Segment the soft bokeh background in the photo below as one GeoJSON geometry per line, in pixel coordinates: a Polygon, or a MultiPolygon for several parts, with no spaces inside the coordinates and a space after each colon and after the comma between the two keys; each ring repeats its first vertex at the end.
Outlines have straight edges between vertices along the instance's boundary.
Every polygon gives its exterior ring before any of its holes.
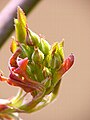
{"type": "MultiPolygon", "coordinates": [[[[35,32],[45,34],[46,38],[51,44],[56,41],[60,42],[64,37],[65,41],[65,49],[64,47],[65,52],[65,56],[68,56],[72,51],[75,55],[75,61],[74,66],[70,69],[68,73],[64,75],[62,80],[60,89],[58,97],[54,102],[43,109],[35,113],[31,114],[23,114],[21,115],[24,120],[90,120],[90,68],[89,70],[90,64],[90,13],[90,0],[42,0],[31,13],[28,17],[28,22],[31,29],[35,32]]],[[[4,45],[0,51],[0,67],[4,72],[7,77],[9,72],[7,66],[8,60],[11,54],[9,50],[9,46],[11,41],[11,35],[8,41],[4,45]]],[[[10,96],[12,96],[16,94],[18,89],[14,87],[8,86],[8,85],[4,83],[0,83],[0,98],[6,98],[10,96]]],[[[0,0],[0,9],[1,11],[4,7],[10,0],[0,0]]]]}

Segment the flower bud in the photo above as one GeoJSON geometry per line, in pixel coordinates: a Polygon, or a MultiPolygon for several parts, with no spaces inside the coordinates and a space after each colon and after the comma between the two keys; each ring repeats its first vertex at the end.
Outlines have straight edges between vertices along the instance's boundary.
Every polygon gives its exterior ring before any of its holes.
{"type": "Polygon", "coordinates": [[[50,76],[52,76],[51,72],[48,68],[44,66],[43,71],[42,69],[44,77],[46,78],[50,76]]]}
{"type": "Polygon", "coordinates": [[[31,43],[35,46],[39,46],[40,42],[40,38],[37,34],[33,32],[29,29],[27,30],[29,30],[30,38],[31,43]]]}
{"type": "Polygon", "coordinates": [[[11,52],[14,53],[15,52],[17,48],[17,44],[15,40],[15,37],[12,37],[12,41],[10,47],[11,52]]]}
{"type": "Polygon", "coordinates": [[[37,48],[36,47],[32,55],[32,61],[35,63],[42,63],[44,58],[44,54],[37,48]]]}
{"type": "Polygon", "coordinates": [[[42,38],[41,37],[40,45],[39,49],[45,54],[43,55],[48,55],[48,54],[50,50],[50,46],[48,42],[42,38]]]}
{"type": "Polygon", "coordinates": [[[61,67],[62,61],[61,57],[58,52],[56,48],[52,47],[51,51],[50,52],[48,56],[47,54],[46,61],[47,66],[51,68],[52,69],[59,69],[61,67]]]}
{"type": "Polygon", "coordinates": [[[50,59],[49,63],[49,67],[50,65],[52,69],[59,69],[60,68],[62,63],[63,63],[63,58],[64,60],[63,55],[64,57],[63,53],[64,55],[63,50],[63,48],[60,43],[60,46],[59,43],[55,43],[52,47],[50,54],[50,58],[49,61],[50,59]]]}
{"type": "MultiPolygon", "coordinates": [[[[9,60],[8,64],[9,66],[10,73],[8,78],[3,76],[1,72],[0,75],[0,81],[4,82],[4,81],[8,83],[10,85],[16,86],[22,88],[22,91],[13,99],[11,99],[9,103],[5,104],[0,104],[0,115],[2,111],[3,115],[5,115],[9,113],[10,116],[8,117],[12,117],[16,118],[18,117],[12,113],[19,112],[25,112],[30,113],[38,110],[44,107],[49,103],[55,99],[57,95],[60,82],[62,76],[66,71],[70,69],[70,68],[73,64],[74,60],[74,56],[71,54],[65,61],[64,58],[63,46],[64,42],[58,43],[57,42],[51,47],[47,41],[43,38],[39,36],[35,33],[30,30],[26,24],[26,16],[25,16],[23,11],[18,7],[18,10],[17,19],[15,19],[16,41],[17,40],[19,41],[17,42],[14,40],[13,41],[10,47],[11,50],[13,54],[9,60]],[[25,95],[30,95],[30,100],[28,96],[25,95]],[[27,101],[27,97],[28,97],[28,100],[27,101]],[[17,45],[16,43],[17,43],[19,44],[17,45]],[[24,91],[24,95],[23,93],[24,91]]],[[[6,116],[0,116],[1,118],[4,118],[6,116]]]]}
{"type": "Polygon", "coordinates": [[[16,39],[21,43],[25,43],[26,35],[26,27],[25,29],[26,25],[26,17],[24,13],[20,7],[18,7],[17,12],[17,19],[14,19],[15,26],[16,34],[16,39]]]}
{"type": "Polygon", "coordinates": [[[59,54],[57,55],[60,56],[61,60],[61,63],[63,63],[64,57],[64,50],[63,52],[64,41],[62,41],[59,43],[57,42],[53,44],[52,49],[52,55],[55,53],[59,54]]]}
{"type": "Polygon", "coordinates": [[[29,46],[25,44],[21,44],[20,46],[22,50],[21,57],[23,58],[28,57],[29,61],[31,58],[31,56],[34,50],[32,46],[29,46]]]}

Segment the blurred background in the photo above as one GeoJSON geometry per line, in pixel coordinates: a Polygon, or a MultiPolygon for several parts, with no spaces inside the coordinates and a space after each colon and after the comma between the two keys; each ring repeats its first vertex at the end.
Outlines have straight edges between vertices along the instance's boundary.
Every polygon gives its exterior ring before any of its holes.
{"type": "MultiPolygon", "coordinates": [[[[21,114],[21,117],[25,120],[90,120],[90,69],[89,71],[90,63],[90,52],[89,54],[90,48],[90,0],[42,0],[33,10],[28,16],[27,18],[30,29],[37,33],[39,33],[43,34],[48,41],[51,44],[56,41],[60,42],[64,37],[65,41],[65,45],[64,47],[65,53],[65,57],[67,57],[70,53],[74,53],[75,57],[75,62],[72,68],[64,75],[62,80],[61,85],[57,99],[52,103],[43,109],[35,113],[29,114],[21,114]]],[[[8,60],[11,55],[9,48],[11,40],[11,36],[15,35],[14,34],[14,32],[9,38],[7,42],[3,45],[2,49],[0,49],[0,69],[4,72],[7,77],[9,73],[9,71],[7,65],[8,64],[8,60]]],[[[0,83],[0,98],[9,98],[7,97],[16,95],[18,88],[13,87],[8,85],[5,83],[0,83]]],[[[0,0],[0,11],[1,11],[10,0],[0,0]]]]}

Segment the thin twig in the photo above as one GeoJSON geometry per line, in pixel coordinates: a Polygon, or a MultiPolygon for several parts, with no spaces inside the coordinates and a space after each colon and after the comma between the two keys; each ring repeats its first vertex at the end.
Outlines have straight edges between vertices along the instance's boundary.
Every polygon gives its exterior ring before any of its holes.
{"type": "Polygon", "coordinates": [[[11,0],[7,6],[1,11],[0,16],[0,47],[4,44],[6,40],[12,32],[14,29],[14,22],[13,24],[14,19],[16,16],[17,5],[18,6],[20,6],[24,11],[26,15],[30,12],[28,11],[31,11],[34,6],[40,1],[42,0],[11,0]]]}

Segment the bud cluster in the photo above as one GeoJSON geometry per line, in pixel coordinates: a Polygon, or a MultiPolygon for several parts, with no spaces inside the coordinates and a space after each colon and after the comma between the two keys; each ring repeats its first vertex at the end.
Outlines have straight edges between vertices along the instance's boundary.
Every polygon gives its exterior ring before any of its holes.
{"type": "Polygon", "coordinates": [[[24,13],[20,7],[18,7],[17,17],[18,18],[14,20],[15,24],[16,37],[14,38],[13,36],[12,41],[10,48],[11,52],[13,53],[8,63],[10,72],[9,78],[4,77],[1,73],[0,78],[1,81],[5,81],[9,84],[11,85],[20,87],[22,89],[18,95],[15,98],[11,99],[9,103],[3,104],[0,105],[0,111],[1,111],[0,115],[10,114],[14,116],[13,113],[18,112],[25,112],[30,113],[38,110],[42,108],[48,104],[53,100],[54,100],[57,95],[62,75],[71,67],[74,61],[74,56],[71,54],[65,61],[64,58],[64,53],[63,51],[64,41],[63,41],[59,43],[57,42],[55,43],[51,46],[44,38],[39,35],[38,35],[30,30],[27,24],[26,17],[24,13]],[[29,99],[30,95],[32,97],[29,99]],[[29,96],[27,99],[27,95],[29,96]]]}

